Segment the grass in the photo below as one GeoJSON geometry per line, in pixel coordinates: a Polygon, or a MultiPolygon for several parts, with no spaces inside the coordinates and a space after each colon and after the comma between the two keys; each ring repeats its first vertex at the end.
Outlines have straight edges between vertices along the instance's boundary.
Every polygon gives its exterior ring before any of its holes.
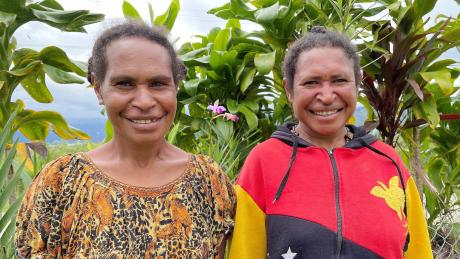
{"type": "Polygon", "coordinates": [[[73,154],[79,152],[85,152],[93,149],[103,144],[101,143],[103,142],[98,143],[85,141],[81,141],[77,142],[58,142],[50,144],[47,143],[46,145],[48,149],[48,154],[47,159],[46,157],[47,162],[54,160],[64,155],[69,154],[73,154]]]}

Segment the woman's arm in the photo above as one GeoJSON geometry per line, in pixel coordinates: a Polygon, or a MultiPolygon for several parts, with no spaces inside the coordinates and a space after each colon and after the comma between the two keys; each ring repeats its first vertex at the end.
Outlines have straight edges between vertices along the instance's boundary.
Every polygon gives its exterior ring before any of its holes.
{"type": "Polygon", "coordinates": [[[17,256],[20,258],[29,258],[35,256],[50,256],[48,246],[48,240],[52,226],[52,219],[61,188],[63,173],[63,165],[68,163],[70,156],[65,156],[49,164],[38,174],[29,187],[24,197],[16,219],[16,227],[15,240],[17,256]]]}
{"type": "Polygon", "coordinates": [[[240,186],[236,185],[235,187],[237,195],[237,206],[234,231],[229,243],[229,259],[261,259],[266,258],[267,250],[266,245],[267,241],[266,237],[265,218],[265,214],[253,200],[249,194],[240,186]]]}
{"type": "Polygon", "coordinates": [[[408,250],[405,255],[404,259],[429,259],[433,258],[427,226],[420,197],[418,192],[414,181],[411,176],[408,181],[406,187],[407,210],[407,214],[408,227],[410,235],[410,240],[408,250]]]}

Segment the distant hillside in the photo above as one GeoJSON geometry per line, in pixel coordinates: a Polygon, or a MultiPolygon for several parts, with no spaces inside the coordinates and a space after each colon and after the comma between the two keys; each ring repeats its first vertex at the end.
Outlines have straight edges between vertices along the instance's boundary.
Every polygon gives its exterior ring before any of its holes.
{"type": "MultiPolygon", "coordinates": [[[[105,137],[105,119],[102,117],[98,118],[86,119],[76,119],[68,118],[67,121],[71,126],[82,130],[91,136],[93,142],[98,142],[102,141],[105,137]]],[[[358,106],[354,114],[356,121],[356,125],[359,126],[363,125],[367,117],[367,113],[364,107],[358,106]]],[[[51,132],[46,140],[46,142],[50,143],[59,142],[62,140],[55,135],[55,134],[51,132]]],[[[17,133],[21,141],[27,141],[24,137],[17,133]]]]}

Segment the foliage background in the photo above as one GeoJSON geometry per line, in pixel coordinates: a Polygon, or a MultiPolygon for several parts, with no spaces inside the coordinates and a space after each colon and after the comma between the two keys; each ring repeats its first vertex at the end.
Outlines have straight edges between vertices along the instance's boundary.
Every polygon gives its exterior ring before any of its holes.
{"type": "MultiPolygon", "coordinates": [[[[359,101],[367,110],[369,128],[376,127],[381,139],[397,148],[418,181],[418,186],[423,192],[436,257],[445,258],[458,256],[460,249],[459,197],[460,191],[459,121],[454,120],[460,113],[460,103],[456,81],[460,73],[458,60],[444,58],[443,53],[456,50],[459,45],[459,17],[446,18],[441,15],[435,21],[427,22],[425,15],[442,2],[433,0],[395,1],[391,0],[373,1],[360,0],[350,1],[317,0],[313,1],[281,0],[232,0],[219,7],[211,9],[210,13],[225,20],[226,26],[212,29],[207,33],[181,45],[178,51],[189,69],[186,80],[181,85],[177,120],[168,137],[169,141],[189,151],[208,154],[220,162],[231,177],[235,176],[251,147],[269,135],[277,125],[292,118],[288,104],[281,87],[281,61],[289,44],[314,24],[321,24],[345,33],[357,42],[363,59],[364,79],[359,101]],[[230,112],[239,115],[241,121],[233,122],[215,116],[206,107],[218,100],[230,112]],[[247,22],[258,23],[257,30],[245,30],[247,22]]],[[[22,191],[32,176],[48,161],[61,154],[94,148],[96,144],[88,142],[54,145],[47,149],[35,142],[11,146],[1,154],[1,163],[12,170],[2,178],[8,182],[22,174],[13,196],[3,195],[19,199],[22,191]],[[17,165],[10,166],[6,154],[13,154],[17,150],[17,165]],[[24,170],[19,169],[20,161],[26,158],[24,170]]],[[[174,31],[174,25],[180,11],[180,1],[173,0],[164,14],[154,15],[152,6],[148,5],[149,15],[143,18],[154,25],[162,24],[174,31]]],[[[37,60],[46,67],[46,61],[35,58],[24,62],[12,59],[14,65],[2,68],[7,75],[11,70],[24,69],[12,74],[26,77],[36,70],[28,70],[27,66],[37,60]]],[[[68,59],[56,67],[76,74],[68,80],[82,82],[77,75],[83,75],[84,65],[68,59]],[[77,68],[65,70],[71,64],[78,64],[77,68]]],[[[44,125],[26,125],[26,135],[31,140],[44,139],[44,125]],[[35,133],[36,128],[42,129],[35,133]]],[[[135,7],[128,2],[123,2],[122,9],[125,16],[137,19],[142,18],[136,8],[146,8],[141,6],[135,7]]],[[[8,135],[4,126],[9,113],[15,106],[3,102],[2,137],[8,135]]],[[[40,3],[46,7],[54,6],[54,11],[63,12],[55,1],[47,0],[40,3]]],[[[0,208],[0,216],[13,207],[15,199],[0,208]]],[[[6,231],[4,237],[0,237],[1,244],[11,248],[6,231]]],[[[84,138],[84,134],[69,127],[71,133],[84,138]]],[[[56,123],[48,121],[47,127],[56,128],[56,123]]],[[[11,16],[2,14],[3,21],[11,16]]],[[[37,53],[23,49],[22,53],[37,53]]],[[[17,124],[13,131],[20,128],[17,124]]]]}

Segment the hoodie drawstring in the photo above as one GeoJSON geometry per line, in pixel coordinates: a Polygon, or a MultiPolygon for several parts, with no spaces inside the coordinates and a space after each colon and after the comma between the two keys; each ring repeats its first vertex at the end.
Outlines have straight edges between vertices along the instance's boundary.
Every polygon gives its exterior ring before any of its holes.
{"type": "Polygon", "coordinates": [[[290,174],[291,168],[296,157],[298,145],[298,141],[296,136],[293,134],[292,133],[293,143],[293,149],[290,160],[289,165],[285,174],[281,182],[275,195],[275,197],[272,203],[274,203],[279,199],[286,184],[289,176],[290,174]]]}

